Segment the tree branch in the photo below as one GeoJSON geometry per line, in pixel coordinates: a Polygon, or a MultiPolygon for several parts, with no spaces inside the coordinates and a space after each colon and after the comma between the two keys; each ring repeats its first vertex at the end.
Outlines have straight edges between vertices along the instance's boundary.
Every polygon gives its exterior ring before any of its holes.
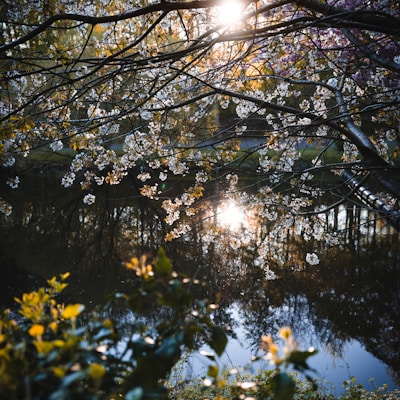
{"type": "Polygon", "coordinates": [[[375,10],[348,10],[341,8],[339,8],[318,0],[296,0],[294,3],[305,8],[319,13],[325,16],[336,18],[339,25],[343,23],[358,24],[360,29],[370,30],[372,31],[389,34],[396,36],[400,36],[400,19],[389,14],[375,10]]]}

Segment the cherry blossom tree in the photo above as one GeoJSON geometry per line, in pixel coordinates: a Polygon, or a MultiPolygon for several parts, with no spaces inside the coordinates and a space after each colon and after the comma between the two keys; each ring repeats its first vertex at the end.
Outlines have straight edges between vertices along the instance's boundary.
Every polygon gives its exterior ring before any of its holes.
{"type": "MultiPolygon", "coordinates": [[[[370,176],[390,205],[400,197],[399,161],[400,117],[400,11],[396,0],[361,1],[357,0],[248,0],[227,2],[212,0],[175,1],[69,0],[5,1],[0,7],[0,153],[3,169],[9,170],[6,180],[0,183],[16,188],[23,181],[14,166],[21,157],[33,157],[38,148],[71,153],[73,157],[59,184],[65,186],[80,185],[85,203],[94,203],[96,186],[117,184],[128,176],[134,180],[142,196],[159,201],[165,211],[165,220],[170,229],[167,240],[182,235],[190,229],[188,221],[199,213],[218,182],[225,190],[224,201],[237,200],[252,207],[257,216],[270,221],[279,220],[279,229],[264,233],[258,247],[265,248],[268,237],[283,234],[282,227],[294,227],[295,219],[302,218],[302,234],[326,239],[326,232],[311,226],[311,220],[320,221],[329,209],[346,199],[339,176],[344,169],[370,176]],[[165,183],[182,178],[182,189],[164,192],[165,183]],[[249,182],[250,190],[246,194],[239,189],[249,182]]],[[[2,199],[2,213],[10,214],[12,206],[2,199]]]]}

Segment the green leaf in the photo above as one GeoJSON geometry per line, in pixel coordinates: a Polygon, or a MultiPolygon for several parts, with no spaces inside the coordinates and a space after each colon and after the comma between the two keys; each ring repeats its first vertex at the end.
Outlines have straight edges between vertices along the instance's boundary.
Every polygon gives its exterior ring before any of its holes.
{"type": "Polygon", "coordinates": [[[177,354],[179,354],[179,349],[183,341],[184,336],[183,332],[179,332],[176,336],[173,336],[165,338],[162,343],[160,347],[156,350],[155,354],[159,357],[163,359],[174,359],[177,354]]]}
{"type": "Polygon", "coordinates": [[[293,351],[288,359],[288,361],[295,363],[303,363],[311,356],[315,355],[317,352],[317,350],[313,349],[314,350],[306,351],[293,351]]]}
{"type": "Polygon", "coordinates": [[[208,376],[212,378],[216,378],[218,375],[219,370],[217,365],[211,365],[208,367],[207,376],[208,376]]]}
{"type": "Polygon", "coordinates": [[[290,355],[287,360],[288,363],[292,363],[294,368],[301,372],[308,370],[314,371],[313,370],[313,369],[309,367],[307,363],[306,362],[309,357],[316,354],[318,350],[313,350],[309,351],[293,351],[290,355]]]}
{"type": "Polygon", "coordinates": [[[216,326],[212,327],[212,336],[209,344],[214,351],[219,355],[217,356],[221,356],[225,349],[228,340],[224,329],[220,327],[216,326]]]}
{"type": "Polygon", "coordinates": [[[155,270],[158,274],[163,275],[169,275],[172,273],[173,269],[172,264],[169,259],[166,255],[164,249],[161,247],[158,252],[158,254],[157,258],[155,262],[155,270]]]}
{"type": "Polygon", "coordinates": [[[275,396],[276,400],[289,400],[293,399],[295,392],[295,384],[292,378],[286,373],[280,372],[273,376],[271,380],[271,386],[275,396]]]}

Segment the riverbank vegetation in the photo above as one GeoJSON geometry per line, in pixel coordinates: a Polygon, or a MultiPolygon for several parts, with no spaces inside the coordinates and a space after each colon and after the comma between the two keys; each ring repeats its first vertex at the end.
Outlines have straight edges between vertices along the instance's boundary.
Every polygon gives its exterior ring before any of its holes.
{"type": "MultiPolygon", "coordinates": [[[[169,394],[171,400],[202,400],[206,399],[225,400],[235,400],[239,399],[254,400],[272,400],[281,399],[285,400],[292,397],[275,397],[270,381],[273,374],[274,373],[261,373],[258,375],[245,376],[246,384],[241,381],[230,380],[223,383],[222,388],[209,387],[205,386],[202,380],[197,379],[171,387],[169,394]]],[[[353,378],[343,381],[343,388],[332,388],[327,381],[324,386],[320,384],[317,389],[313,388],[309,383],[299,379],[294,374],[294,380],[296,383],[296,390],[293,396],[293,400],[386,400],[397,400],[400,395],[400,390],[396,389],[392,391],[388,390],[386,386],[378,387],[374,389],[366,389],[353,378]],[[342,394],[334,394],[339,391],[342,394]]]]}
{"type": "Polygon", "coordinates": [[[311,376],[307,360],[316,353],[315,349],[301,351],[289,327],[282,327],[278,333],[283,343],[280,347],[271,335],[259,338],[264,361],[273,362],[276,368],[261,370],[256,375],[219,365],[218,359],[224,351],[227,342],[228,328],[214,325],[212,315],[219,306],[206,300],[195,300],[192,294],[193,287],[206,284],[177,274],[161,248],[157,257],[152,263],[145,257],[131,259],[126,265],[131,271],[135,286],[129,294],[115,292],[104,306],[89,310],[82,304],[61,302],[69,272],[48,280],[48,285],[14,299],[19,306],[11,310],[2,310],[0,318],[0,399],[125,399],[129,400],[166,399],[176,400],[231,399],[323,399],[327,400],[380,399],[395,399],[399,391],[389,392],[384,386],[368,392],[352,378],[344,383],[344,394],[337,396],[311,376]],[[208,363],[206,376],[183,377],[180,373],[185,369],[185,353],[199,350],[199,344],[208,345],[212,352],[202,353],[208,363]],[[123,304],[125,317],[113,318],[109,311],[123,304]],[[154,310],[158,314],[155,324],[149,316],[154,310]]]}
{"type": "Polygon", "coordinates": [[[329,399],[392,399],[398,392],[388,393],[384,387],[368,392],[352,380],[345,382],[345,394],[336,397],[320,387],[311,376],[307,360],[316,353],[316,349],[300,350],[289,327],[282,327],[279,332],[282,347],[270,336],[261,336],[260,347],[266,361],[274,362],[275,368],[261,371],[256,376],[219,366],[218,359],[224,352],[227,341],[228,329],[214,324],[212,314],[219,307],[206,299],[198,300],[192,294],[194,288],[204,283],[177,274],[161,248],[153,263],[145,257],[131,259],[126,265],[135,281],[135,286],[130,293],[115,293],[103,307],[87,311],[83,304],[61,302],[69,273],[48,280],[48,286],[15,298],[18,308],[2,311],[0,321],[0,399],[118,399],[134,400],[147,399],[195,400],[208,399],[329,399]],[[179,376],[179,366],[184,365],[184,352],[198,351],[200,345],[208,345],[212,351],[202,355],[208,360],[207,376],[182,380],[179,376]],[[116,320],[108,312],[118,304],[123,305],[125,317],[121,316],[116,320]],[[150,317],[154,311],[159,317],[155,320],[150,317]]]}

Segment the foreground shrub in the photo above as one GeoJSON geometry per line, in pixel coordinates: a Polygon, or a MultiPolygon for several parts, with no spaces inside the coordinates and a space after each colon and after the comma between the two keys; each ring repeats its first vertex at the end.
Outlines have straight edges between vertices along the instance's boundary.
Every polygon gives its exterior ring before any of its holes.
{"type": "MultiPolygon", "coordinates": [[[[300,351],[290,329],[286,327],[280,329],[281,346],[270,336],[262,336],[260,343],[264,354],[259,357],[275,364],[275,370],[261,371],[257,376],[243,376],[219,367],[218,357],[224,352],[227,341],[226,331],[213,323],[212,314],[217,307],[206,299],[198,300],[192,294],[193,288],[203,283],[177,274],[173,269],[170,261],[161,249],[153,263],[148,263],[145,257],[132,259],[126,266],[138,277],[138,286],[130,293],[116,293],[104,306],[88,312],[82,304],[65,304],[60,301],[60,295],[66,287],[69,273],[48,280],[48,287],[42,287],[17,299],[18,312],[2,311],[0,315],[0,399],[8,400],[117,399],[135,400],[146,399],[245,399],[332,399],[332,395],[320,394],[313,380],[309,375],[308,358],[317,352],[313,349],[300,351]],[[205,379],[171,385],[171,372],[184,353],[194,351],[199,343],[208,345],[213,352],[206,355],[209,365],[205,379]],[[122,307],[127,312],[131,312],[132,318],[107,318],[112,307],[122,307]],[[151,323],[147,313],[150,308],[157,313],[156,322],[151,323]],[[292,371],[302,374],[307,380],[301,381],[292,371]]],[[[392,399],[382,387],[371,394],[352,381],[348,381],[343,399],[392,399]]]]}
{"type": "Polygon", "coordinates": [[[0,398],[9,400],[16,399],[122,399],[167,398],[167,390],[160,382],[166,379],[171,369],[181,356],[182,351],[194,349],[198,340],[206,343],[219,355],[223,353],[227,340],[225,331],[212,323],[210,316],[215,307],[206,300],[195,300],[190,293],[189,286],[201,284],[179,275],[173,271],[171,263],[161,249],[153,265],[147,264],[145,258],[132,260],[127,266],[135,271],[140,281],[139,287],[130,294],[117,293],[102,309],[86,312],[82,304],[63,304],[57,301],[61,292],[65,289],[69,273],[48,280],[48,288],[40,288],[36,291],[24,294],[21,299],[15,299],[19,305],[19,312],[17,316],[8,311],[3,311],[0,318],[0,398]],[[121,303],[135,314],[135,320],[124,326],[117,321],[102,317],[116,302],[121,303]],[[167,318],[163,318],[154,326],[148,326],[143,316],[150,305],[157,306],[167,318]]]}

